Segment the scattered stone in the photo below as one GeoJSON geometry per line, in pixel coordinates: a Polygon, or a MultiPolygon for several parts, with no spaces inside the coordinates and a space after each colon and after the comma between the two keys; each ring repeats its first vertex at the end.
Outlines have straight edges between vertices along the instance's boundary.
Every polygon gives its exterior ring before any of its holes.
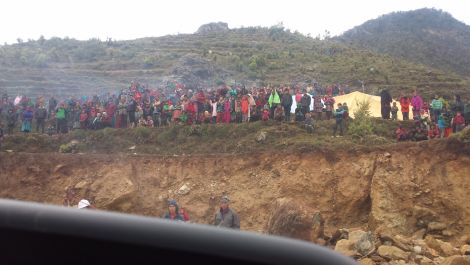
{"type": "Polygon", "coordinates": [[[77,189],[82,189],[89,183],[85,180],[83,180],[79,182],[73,187],[77,189]]]}
{"type": "Polygon", "coordinates": [[[266,139],[266,132],[263,131],[259,133],[258,134],[256,137],[256,141],[259,142],[264,142],[266,139]]]}
{"type": "Polygon", "coordinates": [[[422,265],[426,264],[426,265],[430,264],[434,264],[434,262],[432,260],[425,256],[420,255],[416,255],[415,257],[415,261],[419,264],[422,265]]]}
{"type": "Polygon", "coordinates": [[[350,241],[346,239],[341,239],[343,240],[340,240],[336,243],[335,248],[334,250],[346,256],[351,256],[349,257],[355,256],[356,252],[354,249],[354,244],[350,241]]]}
{"type": "Polygon", "coordinates": [[[422,228],[424,229],[416,230],[418,231],[414,232],[412,238],[415,239],[421,239],[419,240],[423,239],[426,233],[426,229],[422,228]]]}
{"type": "Polygon", "coordinates": [[[335,232],[331,237],[329,241],[329,244],[332,245],[336,245],[337,242],[342,239],[348,239],[349,235],[349,231],[346,229],[339,229],[335,231],[335,232]]]}
{"type": "Polygon", "coordinates": [[[364,258],[357,261],[362,265],[374,265],[376,264],[372,259],[368,258],[364,258]]]}
{"type": "Polygon", "coordinates": [[[441,263],[438,264],[442,265],[470,265],[470,257],[465,256],[461,256],[455,255],[457,256],[452,256],[444,259],[441,263]]]}
{"type": "Polygon", "coordinates": [[[460,249],[460,253],[463,255],[470,255],[470,245],[463,245],[460,249]]]}
{"type": "Polygon", "coordinates": [[[366,256],[374,252],[375,248],[374,240],[371,231],[367,232],[360,230],[350,231],[348,239],[342,239],[337,242],[335,249],[336,250],[348,256],[355,256],[359,255],[362,256],[366,256]]]}
{"type": "Polygon", "coordinates": [[[425,242],[428,247],[436,250],[441,255],[447,257],[457,254],[456,252],[450,243],[439,240],[429,235],[425,237],[425,242]]]}
{"type": "Polygon", "coordinates": [[[386,234],[382,233],[380,236],[381,241],[386,245],[388,245],[385,243],[390,242],[391,244],[389,245],[393,245],[403,250],[404,251],[409,251],[407,252],[413,251],[413,248],[410,240],[408,239],[406,239],[398,235],[393,236],[386,234]]]}
{"type": "Polygon", "coordinates": [[[422,247],[420,246],[414,246],[413,248],[413,252],[417,254],[421,254],[422,252],[422,247]]]}
{"type": "Polygon", "coordinates": [[[384,157],[389,158],[391,157],[391,154],[387,152],[385,152],[384,155],[384,157]]]}
{"type": "Polygon", "coordinates": [[[136,146],[132,146],[127,149],[131,150],[135,150],[136,148],[136,146]]]}
{"type": "Polygon", "coordinates": [[[381,256],[388,259],[393,260],[407,260],[409,256],[409,253],[406,252],[397,247],[393,246],[385,246],[383,245],[378,248],[377,253],[381,256]]]}
{"type": "Polygon", "coordinates": [[[433,231],[441,231],[447,228],[447,225],[443,223],[439,222],[430,222],[427,227],[428,227],[428,230],[433,231]]]}
{"type": "Polygon", "coordinates": [[[178,194],[182,195],[186,195],[187,194],[190,192],[190,188],[188,183],[187,183],[183,185],[179,188],[178,193],[178,194]]]}

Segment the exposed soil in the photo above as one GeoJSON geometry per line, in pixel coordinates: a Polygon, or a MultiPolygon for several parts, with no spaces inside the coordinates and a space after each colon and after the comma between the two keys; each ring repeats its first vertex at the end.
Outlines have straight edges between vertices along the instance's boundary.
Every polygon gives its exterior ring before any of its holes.
{"type": "Polygon", "coordinates": [[[242,230],[265,232],[275,204],[280,199],[287,199],[306,207],[310,213],[320,211],[325,221],[325,233],[330,235],[339,228],[359,227],[363,229],[411,235],[433,221],[445,223],[447,232],[438,236],[453,242],[463,235],[470,233],[470,182],[470,157],[468,145],[451,141],[431,141],[424,143],[409,143],[377,148],[373,151],[310,151],[302,153],[267,152],[246,154],[167,156],[115,154],[0,153],[0,197],[62,205],[68,203],[75,206],[81,198],[88,198],[100,209],[160,217],[165,211],[167,198],[175,198],[189,213],[192,221],[199,223],[211,223],[221,195],[226,194],[232,198],[231,207],[240,214],[242,230]]]}

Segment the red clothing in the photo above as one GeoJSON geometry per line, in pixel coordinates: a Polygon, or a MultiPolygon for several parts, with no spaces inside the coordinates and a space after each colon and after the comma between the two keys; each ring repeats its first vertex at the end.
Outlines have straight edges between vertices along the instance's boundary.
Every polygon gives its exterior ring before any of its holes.
{"type": "Polygon", "coordinates": [[[401,112],[409,112],[409,108],[410,104],[411,103],[409,98],[402,97],[400,100],[401,110],[401,112]]]}
{"type": "Polygon", "coordinates": [[[80,116],[80,122],[85,122],[87,120],[88,116],[86,113],[81,113],[80,116]]]}
{"type": "Polygon", "coordinates": [[[245,96],[244,95],[241,103],[241,110],[243,114],[247,114],[249,109],[249,105],[248,98],[245,96]]]}
{"type": "Polygon", "coordinates": [[[464,117],[461,115],[456,115],[454,118],[454,124],[459,125],[461,125],[465,123],[464,117]]]}

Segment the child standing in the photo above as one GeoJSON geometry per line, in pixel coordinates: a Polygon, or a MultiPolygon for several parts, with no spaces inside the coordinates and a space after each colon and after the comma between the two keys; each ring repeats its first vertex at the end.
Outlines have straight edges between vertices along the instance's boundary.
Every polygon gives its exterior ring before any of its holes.
{"type": "Polygon", "coordinates": [[[394,103],[393,101],[393,105],[391,109],[392,116],[392,120],[397,120],[397,114],[399,109],[398,108],[395,101],[394,103]]]}

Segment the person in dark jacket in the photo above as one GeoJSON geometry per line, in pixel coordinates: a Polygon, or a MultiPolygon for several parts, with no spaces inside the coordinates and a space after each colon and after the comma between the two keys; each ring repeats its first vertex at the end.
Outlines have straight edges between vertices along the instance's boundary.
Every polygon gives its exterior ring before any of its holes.
{"type": "Polygon", "coordinates": [[[4,136],[3,125],[1,119],[0,122],[0,149],[1,151],[1,147],[4,136]]]}
{"type": "Polygon", "coordinates": [[[391,107],[390,105],[392,101],[392,98],[388,90],[382,90],[380,94],[381,100],[381,114],[383,119],[390,119],[390,115],[391,107]]]}
{"type": "Polygon", "coordinates": [[[185,221],[183,216],[180,215],[180,212],[176,200],[169,200],[168,203],[168,210],[163,217],[165,219],[167,219],[177,221],[185,221]]]}
{"type": "Polygon", "coordinates": [[[45,130],[45,120],[47,117],[47,110],[44,106],[40,105],[37,109],[34,115],[36,119],[36,132],[40,132],[44,134],[45,130]]]}
{"type": "Polygon", "coordinates": [[[309,94],[305,93],[304,94],[301,99],[300,103],[301,107],[301,110],[304,117],[305,117],[305,114],[310,112],[311,96],[309,94]]]}
{"type": "Polygon", "coordinates": [[[240,229],[240,222],[239,217],[236,212],[232,210],[229,206],[230,200],[228,196],[223,196],[221,200],[221,205],[219,211],[216,213],[215,218],[215,225],[218,227],[222,227],[236,229],[240,229]]]}
{"type": "Polygon", "coordinates": [[[283,96],[282,94],[281,104],[284,110],[284,119],[286,122],[290,121],[290,113],[293,102],[292,96],[290,94],[288,89],[286,88],[284,91],[283,96]]]}

